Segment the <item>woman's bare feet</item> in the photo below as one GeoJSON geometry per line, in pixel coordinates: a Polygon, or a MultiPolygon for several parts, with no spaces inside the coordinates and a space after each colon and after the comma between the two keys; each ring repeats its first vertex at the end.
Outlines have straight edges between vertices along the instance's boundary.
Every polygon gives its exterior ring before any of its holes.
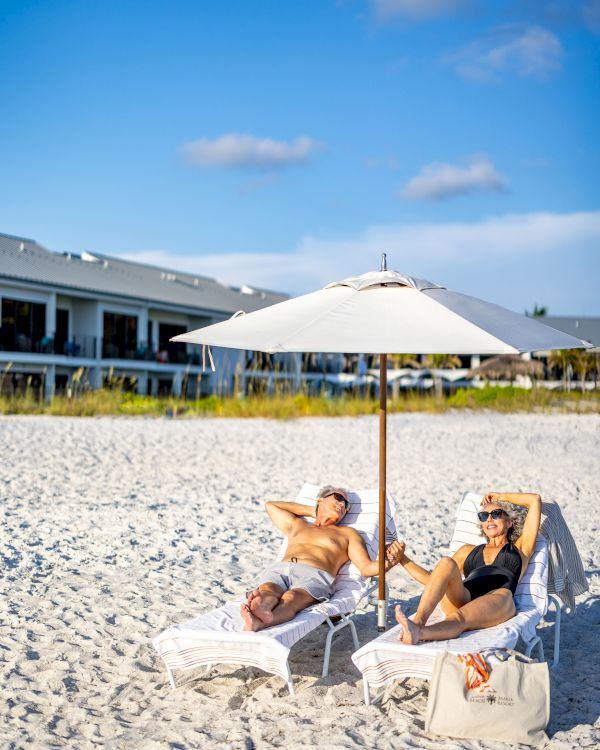
{"type": "Polygon", "coordinates": [[[247,599],[247,604],[253,615],[267,625],[271,624],[273,619],[272,608],[277,602],[276,598],[271,595],[263,596],[258,589],[249,592],[247,599]],[[269,599],[275,600],[269,603],[269,599]]]}
{"type": "Polygon", "coordinates": [[[240,612],[244,625],[243,630],[256,632],[266,627],[266,624],[253,614],[248,604],[242,604],[240,608],[240,612]]]}
{"type": "Polygon", "coordinates": [[[399,605],[397,605],[395,610],[396,620],[402,627],[402,634],[398,637],[404,644],[415,645],[419,642],[421,635],[421,626],[412,621],[404,614],[399,605]]]}

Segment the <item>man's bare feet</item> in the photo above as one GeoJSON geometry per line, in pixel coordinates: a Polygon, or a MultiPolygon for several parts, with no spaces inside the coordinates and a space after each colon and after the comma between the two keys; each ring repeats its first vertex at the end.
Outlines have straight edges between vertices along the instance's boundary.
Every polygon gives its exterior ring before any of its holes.
{"type": "Polygon", "coordinates": [[[402,625],[402,634],[398,637],[404,644],[415,645],[419,642],[421,634],[421,626],[408,619],[408,617],[404,614],[399,605],[397,605],[395,611],[396,619],[399,624],[402,625]]]}
{"type": "Polygon", "coordinates": [[[264,597],[259,590],[254,590],[249,593],[247,601],[247,604],[253,615],[267,625],[271,625],[273,618],[273,614],[272,612],[273,606],[269,606],[277,603],[276,598],[270,595],[264,597]],[[269,599],[275,600],[269,603],[269,599]]]}
{"type": "Polygon", "coordinates": [[[252,603],[254,600],[259,594],[259,590],[255,589],[247,592],[247,602],[246,602],[249,607],[252,608],[252,603]]]}
{"type": "Polygon", "coordinates": [[[244,623],[243,630],[256,632],[266,627],[265,623],[264,623],[252,613],[248,604],[242,604],[240,608],[240,613],[244,623]]]}

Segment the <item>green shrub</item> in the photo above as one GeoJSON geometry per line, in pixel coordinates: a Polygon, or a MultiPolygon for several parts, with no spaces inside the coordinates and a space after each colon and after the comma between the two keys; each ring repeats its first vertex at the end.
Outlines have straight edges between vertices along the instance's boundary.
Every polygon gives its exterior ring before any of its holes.
{"type": "MultiPolygon", "coordinates": [[[[377,414],[379,410],[379,399],[349,395],[336,397],[310,396],[305,393],[249,396],[244,398],[209,396],[193,401],[170,398],[159,398],[111,389],[85,391],[72,397],[55,396],[50,403],[38,400],[30,394],[0,398],[0,414],[42,414],[66,416],[139,415],[185,418],[201,417],[293,419],[303,417],[351,416],[377,414]]],[[[388,399],[388,412],[393,413],[423,412],[438,413],[459,409],[481,410],[486,409],[501,412],[537,412],[600,413],[600,391],[553,392],[542,388],[522,389],[512,386],[487,386],[481,389],[461,389],[441,399],[430,393],[403,392],[395,399],[388,399]]]]}

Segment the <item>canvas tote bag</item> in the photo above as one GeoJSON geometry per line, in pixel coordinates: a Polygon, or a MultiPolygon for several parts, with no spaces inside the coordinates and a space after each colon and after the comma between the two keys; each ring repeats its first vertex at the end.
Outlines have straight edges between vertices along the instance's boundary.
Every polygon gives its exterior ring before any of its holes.
{"type": "MultiPolygon", "coordinates": [[[[437,655],[429,692],[425,728],[427,732],[459,738],[491,740],[540,746],[548,741],[545,729],[549,721],[550,707],[549,673],[547,664],[536,662],[511,649],[508,660],[492,664],[487,678],[476,688],[468,688],[465,662],[461,663],[459,655],[447,652],[437,655]]],[[[481,657],[480,653],[466,656],[481,657]]]]}

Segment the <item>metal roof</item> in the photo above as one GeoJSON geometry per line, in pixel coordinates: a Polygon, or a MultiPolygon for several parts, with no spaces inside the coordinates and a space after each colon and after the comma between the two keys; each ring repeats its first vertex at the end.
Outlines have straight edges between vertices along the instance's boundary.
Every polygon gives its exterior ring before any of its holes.
{"type": "Polygon", "coordinates": [[[540,321],[554,328],[563,332],[592,343],[596,347],[600,346],[600,318],[567,316],[543,316],[540,321]]]}
{"type": "Polygon", "coordinates": [[[250,312],[287,299],[286,295],[260,289],[246,287],[236,288],[223,285],[214,279],[91,253],[73,254],[52,252],[33,240],[0,233],[0,278],[29,282],[74,289],[91,293],[99,293],[182,307],[193,308],[229,314],[241,309],[250,312]]]}

